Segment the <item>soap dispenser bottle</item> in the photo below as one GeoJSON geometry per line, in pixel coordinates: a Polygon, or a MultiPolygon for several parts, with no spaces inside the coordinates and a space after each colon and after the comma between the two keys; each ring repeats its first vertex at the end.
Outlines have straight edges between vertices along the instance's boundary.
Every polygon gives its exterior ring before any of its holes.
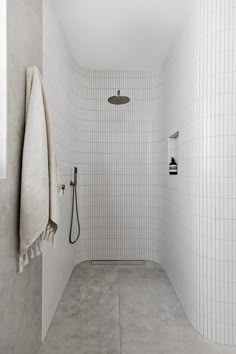
{"type": "Polygon", "coordinates": [[[169,174],[172,175],[177,175],[177,164],[174,157],[171,157],[171,161],[169,165],[169,174]]]}

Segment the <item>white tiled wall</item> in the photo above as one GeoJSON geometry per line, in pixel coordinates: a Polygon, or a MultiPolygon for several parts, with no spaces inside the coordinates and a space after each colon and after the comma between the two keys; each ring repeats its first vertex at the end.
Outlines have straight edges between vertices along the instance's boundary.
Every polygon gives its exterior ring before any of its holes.
{"type": "Polygon", "coordinates": [[[44,37],[44,80],[53,122],[58,159],[63,181],[67,187],[65,195],[61,200],[61,224],[57,237],[57,247],[54,251],[47,245],[43,259],[43,326],[45,334],[68,278],[75,264],[90,259],[142,259],[160,262],[164,267],[193,326],[202,334],[208,338],[221,343],[236,344],[236,179],[236,28],[236,0],[192,0],[193,10],[182,31],[178,33],[158,76],[156,70],[92,70],[84,69],[75,64],[70,56],[63,34],[48,1],[44,1],[45,10],[44,37]],[[68,243],[68,235],[71,207],[71,190],[69,186],[74,166],[78,166],[78,194],[81,235],[79,242],[72,249],[68,243]],[[178,176],[168,176],[168,138],[179,131],[178,146],[178,176]],[[113,106],[107,103],[108,97],[116,94],[118,89],[132,101],[126,106],[113,106]]]}
{"type": "Polygon", "coordinates": [[[81,227],[81,237],[78,247],[78,260],[97,259],[146,259],[159,261],[160,247],[160,225],[159,218],[160,214],[159,191],[160,181],[158,165],[159,153],[159,134],[160,126],[157,109],[157,73],[153,70],[137,71],[133,70],[89,70],[78,68],[76,80],[80,83],[81,89],[77,101],[79,112],[78,120],[80,133],[78,137],[80,149],[79,160],[79,200],[81,227]],[[110,105],[107,101],[108,97],[116,94],[119,88],[122,94],[131,97],[131,102],[124,106],[118,106],[110,105]]]}
{"type": "Polygon", "coordinates": [[[195,4],[195,38],[196,48],[194,122],[194,212],[193,235],[193,266],[195,270],[193,277],[193,311],[191,319],[195,328],[209,338],[218,342],[228,344],[236,344],[236,238],[236,196],[235,192],[236,180],[236,66],[236,0],[217,0],[206,2],[197,0],[195,4]]]}
{"type": "Polygon", "coordinates": [[[236,110],[236,2],[232,0],[194,0],[193,16],[181,34],[177,38],[162,69],[160,77],[162,116],[164,121],[163,162],[165,173],[163,180],[162,254],[162,262],[188,316],[195,328],[206,337],[217,342],[227,344],[236,344],[236,285],[236,243],[235,236],[236,214],[235,183],[236,167],[235,163],[236,151],[236,136],[235,132],[236,110]],[[179,176],[167,176],[167,137],[177,130],[179,130],[179,176]]]}
{"type": "MultiPolygon", "coordinates": [[[[45,243],[45,252],[43,256],[43,337],[44,337],[71,272],[76,263],[93,259],[145,259],[156,261],[160,261],[160,180],[158,164],[160,157],[160,121],[158,117],[158,83],[156,70],[125,70],[89,70],[81,68],[73,62],[62,30],[55,16],[55,12],[49,1],[44,1],[44,83],[50,112],[53,122],[54,139],[62,182],[66,184],[65,195],[61,198],[60,225],[57,235],[57,244],[55,249],[45,243]],[[71,211],[71,189],[68,184],[72,178],[74,165],[78,167],[78,199],[81,234],[78,244],[71,247],[68,242],[68,236],[71,211]],[[112,106],[107,101],[108,97],[115,94],[118,89],[132,100],[127,106],[112,106]]],[[[76,236],[76,224],[72,235],[76,236]]]]}

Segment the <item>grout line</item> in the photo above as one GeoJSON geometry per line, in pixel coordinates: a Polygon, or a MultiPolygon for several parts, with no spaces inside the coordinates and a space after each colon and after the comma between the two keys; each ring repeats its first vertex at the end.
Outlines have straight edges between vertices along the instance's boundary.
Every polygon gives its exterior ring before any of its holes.
{"type": "Polygon", "coordinates": [[[122,354],[122,346],[121,331],[121,319],[120,312],[121,314],[120,307],[120,271],[118,268],[118,294],[119,310],[119,332],[120,348],[120,354],[122,354]]]}

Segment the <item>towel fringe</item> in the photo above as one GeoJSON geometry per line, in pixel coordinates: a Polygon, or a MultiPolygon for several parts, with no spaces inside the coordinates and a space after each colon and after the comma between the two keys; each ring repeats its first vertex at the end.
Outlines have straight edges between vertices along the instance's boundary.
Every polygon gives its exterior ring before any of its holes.
{"type": "Polygon", "coordinates": [[[30,248],[29,252],[30,254],[30,258],[33,259],[34,257],[34,252],[33,248],[30,248]]]}
{"type": "Polygon", "coordinates": [[[21,273],[23,272],[25,266],[29,264],[29,259],[32,259],[42,254],[43,250],[43,241],[52,241],[53,246],[55,247],[55,238],[56,228],[49,224],[48,224],[45,230],[33,244],[29,247],[27,251],[23,252],[19,255],[18,266],[18,272],[21,273]]]}
{"type": "Polygon", "coordinates": [[[23,267],[27,265],[28,265],[29,261],[28,257],[28,253],[26,253],[25,255],[24,253],[23,263],[23,267]]]}
{"type": "Polygon", "coordinates": [[[53,248],[56,248],[56,238],[54,237],[53,236],[52,243],[53,248]]]}

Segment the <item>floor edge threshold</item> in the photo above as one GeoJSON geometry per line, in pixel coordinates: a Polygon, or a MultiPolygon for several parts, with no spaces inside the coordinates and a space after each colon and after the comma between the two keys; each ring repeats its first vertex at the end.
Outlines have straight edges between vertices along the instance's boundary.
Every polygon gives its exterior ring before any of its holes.
{"type": "Polygon", "coordinates": [[[137,265],[145,265],[145,261],[143,260],[136,260],[134,261],[128,260],[122,261],[124,260],[94,260],[90,262],[92,263],[90,264],[95,265],[132,265],[130,266],[137,265]]]}

